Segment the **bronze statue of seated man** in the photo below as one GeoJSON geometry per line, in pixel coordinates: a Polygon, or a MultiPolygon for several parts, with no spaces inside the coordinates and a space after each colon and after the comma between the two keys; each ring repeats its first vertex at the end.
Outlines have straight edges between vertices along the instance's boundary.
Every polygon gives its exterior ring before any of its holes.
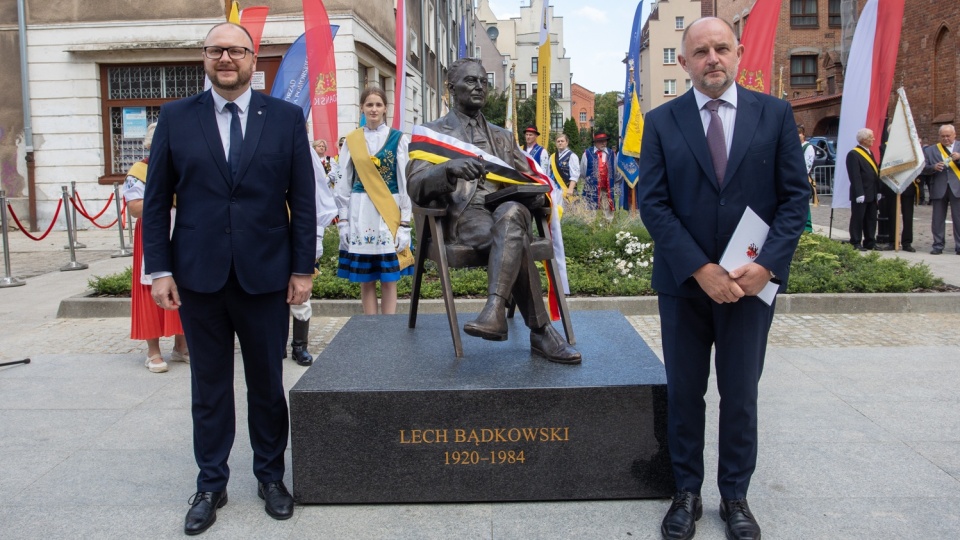
{"type": "MultiPolygon", "coordinates": [[[[464,331],[469,335],[497,341],[507,339],[506,303],[511,294],[530,331],[531,350],[553,362],[575,364],[581,362],[581,356],[552,325],[542,297],[540,275],[529,253],[532,236],[530,211],[525,205],[515,201],[504,202],[492,210],[485,206],[485,196],[499,189],[503,184],[484,181],[485,168],[482,161],[474,158],[457,158],[435,165],[425,160],[411,159],[407,169],[407,188],[411,199],[420,206],[443,205],[448,210],[444,234],[450,244],[460,244],[488,254],[488,299],[477,319],[464,325],[464,331]]],[[[469,143],[499,158],[522,173],[531,172],[512,133],[487,122],[481,112],[487,96],[487,74],[477,59],[464,58],[452,63],[447,75],[447,85],[454,102],[450,113],[424,126],[434,131],[469,143]]]]}

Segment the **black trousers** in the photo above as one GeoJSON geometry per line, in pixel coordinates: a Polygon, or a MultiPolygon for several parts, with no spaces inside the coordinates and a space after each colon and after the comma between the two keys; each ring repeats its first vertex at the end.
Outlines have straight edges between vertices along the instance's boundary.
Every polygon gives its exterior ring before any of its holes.
{"type": "Polygon", "coordinates": [[[851,244],[858,247],[861,246],[871,250],[876,244],[876,232],[878,209],[877,202],[874,198],[863,203],[851,202],[851,217],[849,229],[851,244]]]}
{"type": "Polygon", "coordinates": [[[878,203],[877,232],[876,241],[880,244],[893,244],[896,233],[896,193],[885,183],[881,182],[879,193],[883,196],[878,203]]]}
{"type": "Polygon", "coordinates": [[[195,459],[200,469],[197,480],[197,491],[224,491],[229,478],[228,460],[235,436],[234,355],[234,335],[239,340],[247,389],[248,427],[254,456],[253,471],[259,482],[281,481],[284,475],[284,455],[288,438],[288,410],[282,378],[282,356],[287,336],[289,307],[286,303],[286,291],[254,295],[244,292],[232,270],[224,288],[214,293],[200,293],[179,288],[182,304],[180,310],[181,320],[191,354],[192,412],[195,459]]]}
{"type": "Polygon", "coordinates": [[[901,245],[911,245],[913,241],[913,220],[918,191],[920,188],[917,183],[913,183],[900,195],[901,203],[901,212],[902,226],[900,238],[901,245]]]}

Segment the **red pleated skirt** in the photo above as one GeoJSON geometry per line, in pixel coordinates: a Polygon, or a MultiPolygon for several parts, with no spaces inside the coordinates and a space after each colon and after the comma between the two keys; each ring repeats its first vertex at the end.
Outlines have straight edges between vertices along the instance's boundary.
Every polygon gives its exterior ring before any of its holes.
{"type": "Polygon", "coordinates": [[[137,220],[135,230],[131,294],[131,339],[144,340],[183,334],[182,328],[178,312],[165,310],[157,306],[151,295],[151,287],[140,283],[143,255],[141,220],[137,220]]]}

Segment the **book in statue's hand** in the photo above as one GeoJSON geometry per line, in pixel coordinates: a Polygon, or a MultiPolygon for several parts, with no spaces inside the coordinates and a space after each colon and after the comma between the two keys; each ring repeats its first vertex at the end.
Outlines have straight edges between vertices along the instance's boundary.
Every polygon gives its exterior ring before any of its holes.
{"type": "Polygon", "coordinates": [[[518,184],[507,186],[485,196],[485,205],[488,209],[492,210],[504,202],[509,201],[516,201],[532,209],[545,206],[549,206],[545,195],[551,191],[550,185],[538,184],[518,184]]]}

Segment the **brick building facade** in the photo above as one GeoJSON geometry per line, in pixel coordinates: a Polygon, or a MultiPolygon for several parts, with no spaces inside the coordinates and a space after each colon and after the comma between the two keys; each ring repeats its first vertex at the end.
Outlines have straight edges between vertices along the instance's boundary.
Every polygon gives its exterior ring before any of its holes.
{"type": "MultiPolygon", "coordinates": [[[[772,94],[790,100],[798,123],[806,126],[808,135],[837,135],[843,86],[841,8],[841,0],[782,0],[774,57],[772,94]]],[[[955,0],[906,0],[906,5],[894,83],[889,106],[891,114],[896,102],[896,88],[902,85],[906,91],[920,136],[927,141],[934,140],[940,125],[960,121],[960,76],[960,11],[955,0]]],[[[756,0],[727,0],[719,4],[719,16],[731,22],[740,35],[756,0]]],[[[867,0],[855,0],[857,13],[861,12],[867,0]]]]}
{"type": "Polygon", "coordinates": [[[571,114],[577,123],[578,127],[582,130],[587,130],[591,128],[591,122],[594,118],[595,100],[595,93],[587,89],[576,83],[571,84],[571,114]]]}

